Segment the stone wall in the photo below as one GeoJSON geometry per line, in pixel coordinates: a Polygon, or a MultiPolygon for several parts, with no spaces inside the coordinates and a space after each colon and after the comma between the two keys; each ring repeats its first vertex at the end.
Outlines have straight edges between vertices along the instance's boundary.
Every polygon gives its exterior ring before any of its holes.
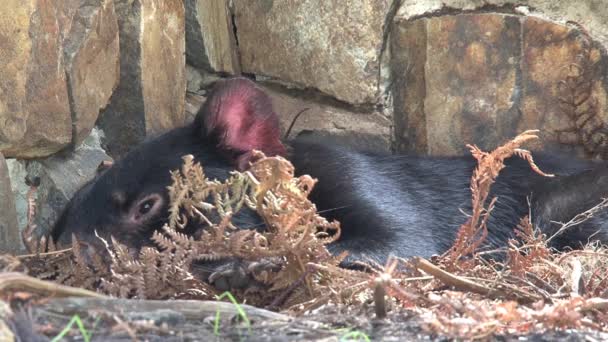
{"type": "Polygon", "coordinates": [[[146,137],[189,122],[204,101],[206,92],[216,79],[242,73],[256,79],[271,95],[285,129],[299,110],[310,109],[297,122],[292,136],[303,130],[334,135],[363,148],[438,155],[463,154],[469,142],[488,149],[526,129],[541,128],[543,143],[571,149],[590,158],[605,158],[608,154],[607,65],[608,9],[603,0],[568,1],[564,0],[365,0],[351,1],[303,0],[216,0],[9,0],[0,10],[0,156],[0,250],[15,250],[20,230],[27,224],[27,199],[30,189],[24,179],[39,179],[37,215],[30,220],[45,232],[76,189],[94,174],[99,162],[119,157],[146,137]]]}

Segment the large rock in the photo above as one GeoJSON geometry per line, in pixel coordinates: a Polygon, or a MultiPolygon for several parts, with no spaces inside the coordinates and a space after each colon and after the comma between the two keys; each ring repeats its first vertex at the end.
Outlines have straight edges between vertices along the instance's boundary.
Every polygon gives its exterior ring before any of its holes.
{"type": "Polygon", "coordinates": [[[400,20],[406,20],[414,18],[429,16],[437,16],[437,13],[448,12],[453,13],[461,10],[472,11],[479,10],[498,9],[502,12],[509,11],[563,23],[569,21],[578,23],[589,30],[604,45],[608,44],[608,7],[605,0],[527,0],[523,1],[519,0],[402,0],[396,17],[400,20]]]}
{"type": "Polygon", "coordinates": [[[3,53],[0,69],[0,129],[0,149],[7,157],[16,156],[31,157],[45,155],[55,152],[71,141],[71,120],[65,75],[60,28],[55,5],[51,2],[7,0],[0,8],[1,31],[0,48],[3,53]]]}
{"type": "Polygon", "coordinates": [[[2,154],[0,152],[0,237],[0,254],[9,252],[14,253],[19,251],[21,244],[20,233],[17,221],[17,215],[7,164],[2,154]]]}
{"type": "Polygon", "coordinates": [[[269,76],[304,87],[316,88],[338,99],[354,104],[375,102],[379,94],[379,71],[385,31],[385,22],[392,12],[390,0],[338,1],[313,0],[301,1],[290,0],[284,1],[251,1],[239,0],[234,2],[235,23],[243,72],[269,76]]]}
{"type": "Polygon", "coordinates": [[[593,100],[606,98],[604,78],[607,60],[601,49],[577,30],[535,18],[498,14],[463,14],[398,21],[391,40],[392,69],[394,82],[395,129],[398,150],[441,155],[465,154],[467,143],[474,143],[485,149],[491,149],[525,129],[542,129],[544,140],[575,145],[584,153],[593,144],[591,153],[602,153],[603,146],[594,143],[607,133],[599,133],[594,127],[605,122],[606,111],[604,101],[593,100]],[[586,70],[577,80],[580,84],[588,84],[589,101],[565,108],[562,100],[571,95],[563,92],[560,85],[572,72],[573,62],[586,70]],[[575,123],[589,117],[594,120],[586,121],[588,127],[575,123]],[[585,62],[576,56],[586,56],[585,62]],[[596,107],[589,107],[592,101],[596,107]]]}
{"type": "Polygon", "coordinates": [[[155,0],[145,1],[115,0],[116,11],[119,18],[120,40],[120,83],[112,97],[110,103],[100,116],[99,124],[106,134],[107,151],[114,157],[119,157],[125,153],[134,145],[143,140],[146,135],[153,135],[183,124],[185,120],[184,104],[186,84],[185,63],[184,5],[182,0],[155,0]]]}
{"type": "Polygon", "coordinates": [[[68,82],[71,105],[74,134],[74,146],[79,145],[90,133],[98,117],[99,110],[105,107],[118,83],[120,67],[119,60],[119,47],[118,24],[114,8],[114,0],[99,0],[87,1],[85,6],[81,0],[73,0],[70,7],[70,1],[63,1],[66,18],[71,15],[68,35],[64,43],[64,52],[68,82]],[[75,13],[72,9],[80,2],[81,6],[75,13]]]}
{"type": "Polygon", "coordinates": [[[240,73],[240,66],[231,15],[227,1],[192,0],[185,0],[186,18],[186,54],[188,63],[196,67],[205,69],[216,72],[223,72],[231,74],[236,74],[240,73]]]}
{"type": "Polygon", "coordinates": [[[105,105],[117,80],[118,60],[117,48],[118,44],[116,20],[111,0],[92,0],[85,3],[75,0],[59,2],[51,1],[29,1],[6,0],[0,8],[0,49],[3,53],[0,69],[0,149],[6,156],[26,158],[46,156],[61,149],[71,142],[76,143],[89,133],[95,122],[99,109],[105,105]]]}

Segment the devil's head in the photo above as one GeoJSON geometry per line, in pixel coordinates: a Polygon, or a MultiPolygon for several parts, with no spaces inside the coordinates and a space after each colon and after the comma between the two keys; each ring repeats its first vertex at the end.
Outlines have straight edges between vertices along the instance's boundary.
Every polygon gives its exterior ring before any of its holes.
{"type": "Polygon", "coordinates": [[[234,169],[245,170],[248,166],[254,149],[261,150],[268,156],[285,154],[285,148],[281,142],[278,118],[267,95],[250,80],[240,77],[219,81],[212,91],[192,124],[171,131],[138,145],[122,159],[107,167],[101,167],[96,175],[76,193],[66,207],[53,229],[52,236],[57,243],[68,243],[73,233],[81,240],[89,242],[97,241],[95,233],[106,238],[111,235],[131,247],[139,248],[149,243],[154,230],[161,228],[168,219],[168,195],[167,188],[171,183],[170,171],[180,169],[183,155],[191,154],[202,164],[208,177],[222,180],[228,177],[230,171],[234,169]]]}

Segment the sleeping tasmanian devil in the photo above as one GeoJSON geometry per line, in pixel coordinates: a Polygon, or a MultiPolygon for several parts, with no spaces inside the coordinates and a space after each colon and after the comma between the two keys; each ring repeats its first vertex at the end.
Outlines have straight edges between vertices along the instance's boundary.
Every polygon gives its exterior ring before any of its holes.
{"type": "MultiPolygon", "coordinates": [[[[149,242],[153,231],[160,228],[167,219],[169,171],[181,168],[183,154],[191,154],[202,163],[209,178],[226,179],[232,169],[247,169],[253,148],[271,155],[284,155],[294,164],[297,173],[311,175],[319,180],[310,198],[327,219],[338,219],[342,226],[341,239],[330,247],[335,251],[348,250],[353,258],[370,258],[382,262],[391,254],[404,257],[417,255],[426,257],[443,252],[451,246],[457,229],[466,220],[465,213],[470,211],[470,178],[476,163],[472,157],[429,157],[375,153],[355,150],[332,141],[301,136],[290,142],[287,148],[280,138],[278,119],[268,96],[251,81],[245,78],[234,78],[218,82],[192,124],[176,129],[136,147],[126,156],[98,174],[77,192],[54,227],[52,235],[55,241],[68,242],[73,234],[86,241],[94,241],[94,230],[103,235],[111,234],[128,245],[137,248],[149,242]]],[[[487,242],[490,247],[503,246],[521,217],[530,213],[535,226],[550,236],[559,226],[554,222],[564,222],[599,203],[608,193],[608,168],[606,164],[574,159],[557,155],[535,154],[536,161],[542,170],[557,175],[552,178],[540,176],[523,160],[511,158],[494,185],[491,196],[499,196],[490,220],[487,242]]],[[[607,215],[601,213],[552,240],[555,247],[580,246],[591,238],[608,241],[607,215]]],[[[259,218],[251,212],[244,212],[235,218],[237,226],[248,227],[259,225],[259,218]]]]}

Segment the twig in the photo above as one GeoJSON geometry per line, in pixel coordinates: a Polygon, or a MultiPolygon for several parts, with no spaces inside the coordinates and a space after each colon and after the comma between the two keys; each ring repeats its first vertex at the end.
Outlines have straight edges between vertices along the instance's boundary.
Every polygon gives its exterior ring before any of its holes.
{"type": "Polygon", "coordinates": [[[507,278],[508,279],[513,282],[514,282],[514,286],[518,286],[515,282],[519,282],[524,284],[528,286],[534,290],[535,292],[540,294],[546,302],[551,303],[553,302],[553,299],[551,298],[551,294],[544,289],[533,282],[527,279],[518,277],[511,275],[505,278],[507,278]]]}
{"type": "Polygon", "coordinates": [[[584,303],[581,308],[581,311],[602,310],[600,311],[608,310],[608,299],[607,299],[595,297],[593,298],[586,299],[584,303]]]}
{"type": "Polygon", "coordinates": [[[18,259],[25,259],[33,257],[43,257],[50,256],[58,254],[61,254],[69,251],[73,249],[70,247],[71,248],[67,248],[60,250],[52,251],[41,253],[24,254],[15,256],[18,259]]]}
{"type": "Polygon", "coordinates": [[[92,291],[58,284],[51,282],[38,279],[21,273],[13,272],[8,272],[6,273],[0,273],[0,293],[13,290],[22,291],[28,291],[58,297],[72,297],[70,296],[83,297],[108,298],[107,296],[92,291]]]}
{"type": "MultiPolygon", "coordinates": [[[[443,270],[422,258],[417,257],[413,259],[417,268],[427,273],[432,275],[447,285],[455,287],[456,289],[474,292],[479,294],[486,295],[494,299],[509,297],[509,293],[499,289],[488,287],[453,274],[443,270]]],[[[526,303],[534,302],[542,299],[542,297],[511,287],[507,284],[502,283],[499,285],[513,291],[512,294],[517,296],[518,301],[526,303]]]]}
{"type": "Polygon", "coordinates": [[[573,258],[571,261],[572,269],[571,278],[571,296],[577,296],[584,295],[585,290],[583,277],[582,274],[582,264],[578,258],[573,258]]]}
{"type": "Polygon", "coordinates": [[[246,314],[251,320],[288,322],[292,318],[286,315],[258,308],[245,304],[240,304],[238,309],[234,304],[227,302],[214,301],[182,300],[136,300],[113,298],[107,297],[103,298],[69,298],[55,299],[41,304],[40,307],[53,312],[68,315],[87,313],[94,308],[100,308],[108,312],[121,312],[121,316],[125,317],[129,320],[133,317],[141,317],[141,313],[166,313],[172,311],[182,314],[186,319],[202,321],[207,316],[216,314],[218,311],[223,315],[237,315],[239,309],[245,310],[246,314]]]}
{"type": "Polygon", "coordinates": [[[546,240],[547,244],[553,239],[568,229],[572,227],[580,224],[593,217],[597,213],[602,210],[608,207],[608,198],[603,198],[601,202],[595,206],[588,210],[582,213],[578,214],[569,221],[564,223],[553,221],[550,222],[559,224],[563,225],[558,229],[559,230],[546,240]]]}
{"type": "Polygon", "coordinates": [[[117,314],[112,314],[111,316],[112,318],[122,330],[123,330],[131,337],[132,341],[137,341],[137,337],[136,333],[132,327],[126,322],[120,318],[117,314]]]}
{"type": "Polygon", "coordinates": [[[386,286],[388,286],[391,280],[391,276],[387,273],[383,273],[374,279],[374,305],[376,317],[379,319],[383,319],[386,318],[387,311],[386,298],[386,286]]]}
{"type": "Polygon", "coordinates": [[[539,277],[534,273],[530,272],[526,272],[526,276],[530,278],[533,282],[534,280],[535,285],[548,293],[553,294],[557,293],[558,291],[556,288],[544,280],[539,277]]]}

